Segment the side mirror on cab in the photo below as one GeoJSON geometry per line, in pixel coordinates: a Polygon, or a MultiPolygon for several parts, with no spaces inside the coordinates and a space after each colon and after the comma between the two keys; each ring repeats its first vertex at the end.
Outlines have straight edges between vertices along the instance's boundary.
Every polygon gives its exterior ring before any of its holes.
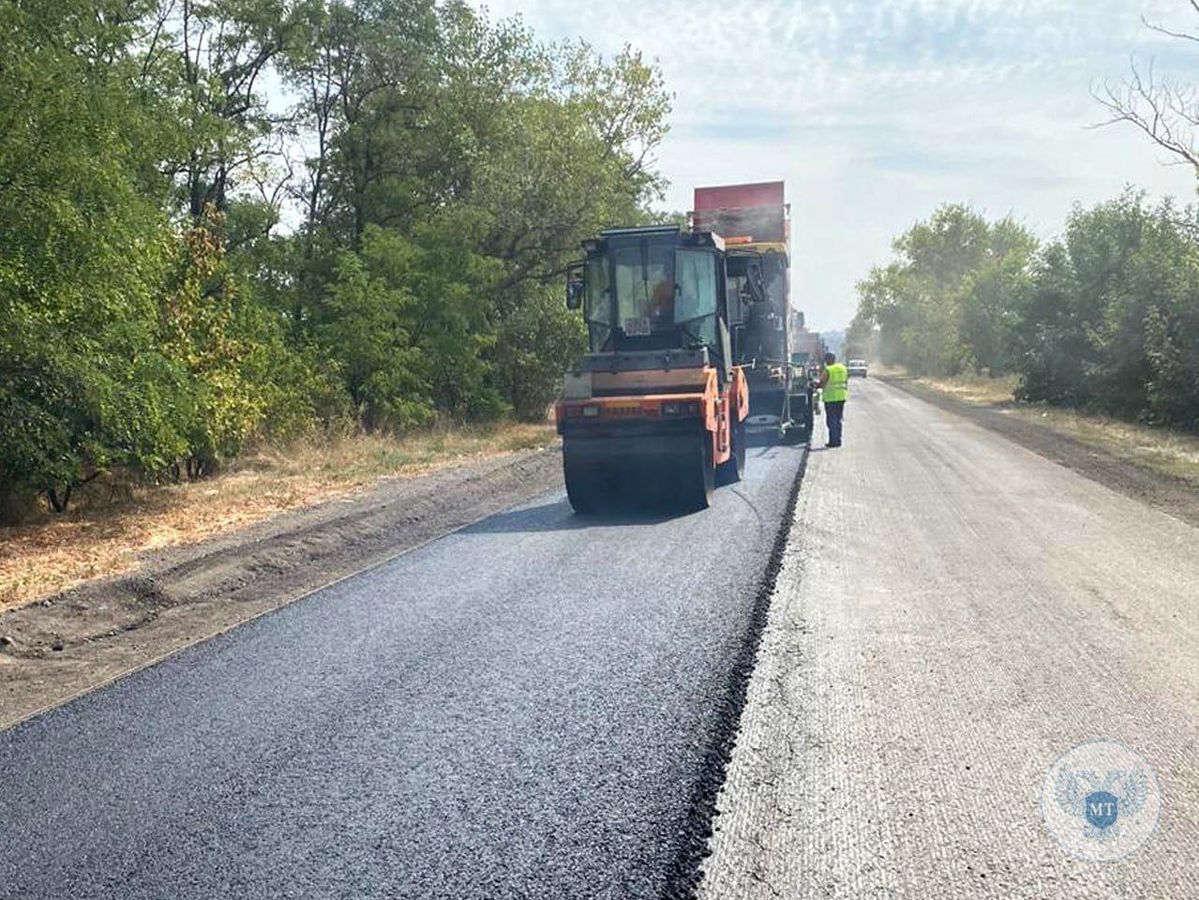
{"type": "Polygon", "coordinates": [[[578,310],[582,305],[585,293],[584,269],[582,264],[575,264],[568,269],[567,276],[566,305],[569,310],[578,310]]]}

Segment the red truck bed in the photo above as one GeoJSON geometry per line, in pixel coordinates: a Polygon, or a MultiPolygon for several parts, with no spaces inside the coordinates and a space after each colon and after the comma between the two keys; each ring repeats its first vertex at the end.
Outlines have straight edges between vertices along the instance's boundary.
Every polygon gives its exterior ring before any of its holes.
{"type": "Polygon", "coordinates": [[[730,243],[781,243],[787,241],[787,229],[784,181],[695,188],[693,220],[695,229],[715,231],[730,243]]]}

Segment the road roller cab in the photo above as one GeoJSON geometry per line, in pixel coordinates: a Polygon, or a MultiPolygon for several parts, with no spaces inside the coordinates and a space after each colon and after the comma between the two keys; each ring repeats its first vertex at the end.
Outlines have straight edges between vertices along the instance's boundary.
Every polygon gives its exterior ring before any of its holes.
{"type": "Polygon", "coordinates": [[[563,439],[564,467],[568,496],[576,512],[597,512],[617,503],[692,509],[707,507],[716,484],[740,480],[745,460],[744,420],[748,414],[748,391],[744,374],[734,363],[726,291],[726,256],[723,241],[715,233],[665,226],[609,230],[584,244],[586,258],[570,269],[566,300],[571,309],[581,309],[588,328],[590,350],[565,377],[563,394],[556,407],[557,428],[563,439]]]}

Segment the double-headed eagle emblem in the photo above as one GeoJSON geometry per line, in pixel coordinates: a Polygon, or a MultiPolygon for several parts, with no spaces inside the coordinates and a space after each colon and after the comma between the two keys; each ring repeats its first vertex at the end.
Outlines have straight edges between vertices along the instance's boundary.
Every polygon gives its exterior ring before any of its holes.
{"type": "Polygon", "coordinates": [[[1058,805],[1065,813],[1083,820],[1085,837],[1106,842],[1119,835],[1118,819],[1134,816],[1144,805],[1150,791],[1149,778],[1142,769],[1108,771],[1103,778],[1089,770],[1059,770],[1055,782],[1055,794],[1058,805]]]}

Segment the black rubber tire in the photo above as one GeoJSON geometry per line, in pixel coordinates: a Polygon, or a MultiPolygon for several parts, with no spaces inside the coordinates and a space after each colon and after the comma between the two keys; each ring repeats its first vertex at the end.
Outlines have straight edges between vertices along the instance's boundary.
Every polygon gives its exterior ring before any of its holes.
{"type": "Polygon", "coordinates": [[[731,446],[730,459],[718,466],[715,475],[715,482],[717,486],[723,486],[735,483],[740,481],[745,470],[747,456],[745,426],[743,422],[733,426],[730,438],[731,446]]]}
{"type": "Polygon", "coordinates": [[[585,462],[573,457],[567,449],[563,455],[564,476],[569,502],[576,513],[584,515],[598,514],[607,510],[609,499],[602,475],[594,463],[585,462]]]}

